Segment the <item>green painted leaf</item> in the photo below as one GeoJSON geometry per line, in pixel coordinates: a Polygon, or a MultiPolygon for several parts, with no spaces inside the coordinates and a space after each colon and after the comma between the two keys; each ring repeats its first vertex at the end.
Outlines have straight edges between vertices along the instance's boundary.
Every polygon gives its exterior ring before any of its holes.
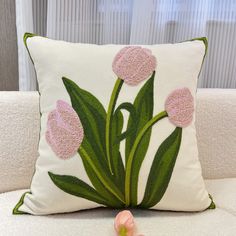
{"type": "Polygon", "coordinates": [[[158,149],[154,158],[149,175],[145,191],[144,197],[140,205],[141,207],[145,208],[149,208],[155,206],[162,198],[168,186],[175,164],[178,154],[180,148],[182,133],[182,128],[177,127],[162,143],[158,149]]]}
{"type": "MultiPolygon", "coordinates": [[[[83,90],[76,84],[72,81],[64,77],[62,78],[63,82],[66,88],[71,99],[72,106],[77,113],[80,119],[84,129],[84,138],[81,146],[85,151],[87,153],[93,164],[93,166],[96,166],[99,172],[105,179],[109,182],[110,190],[109,190],[104,182],[98,179],[98,175],[94,173],[91,163],[88,162],[83,153],[79,148],[79,153],[83,161],[86,172],[96,190],[101,194],[106,197],[112,202],[119,201],[117,198],[123,199],[122,192],[115,184],[115,178],[110,172],[108,165],[105,149],[105,130],[106,114],[105,110],[102,105],[97,98],[87,91],[83,90]],[[111,189],[115,191],[110,191],[111,189]],[[115,192],[118,193],[114,195],[115,192]]],[[[119,204],[121,204],[121,200],[119,204]]]]}
{"type": "MultiPolygon", "coordinates": [[[[126,163],[132,147],[137,136],[140,131],[148,121],[152,118],[153,114],[153,90],[155,73],[154,71],[151,77],[144,85],[139,92],[133,104],[137,115],[135,121],[130,115],[128,122],[127,129],[134,128],[132,132],[126,139],[125,153],[126,159],[126,163]]],[[[151,127],[143,137],[137,150],[135,154],[134,160],[132,166],[131,193],[130,199],[132,207],[137,205],[138,177],[142,162],[146,154],[149,144],[151,133],[151,127]]]]}
{"type": "Polygon", "coordinates": [[[119,185],[120,187],[120,188],[123,194],[124,194],[125,173],[125,171],[124,166],[120,152],[120,142],[117,142],[117,137],[121,134],[123,126],[123,117],[122,113],[118,110],[113,116],[112,118],[111,131],[111,157],[112,155],[111,161],[112,169],[114,173],[114,177],[118,187],[119,185]]]}
{"type": "Polygon", "coordinates": [[[98,192],[83,181],[73,176],[65,175],[59,175],[48,172],[49,175],[54,184],[59,188],[65,192],[72,195],[79,197],[104,205],[109,205],[109,204],[104,197],[99,194],[98,192]]]}
{"type": "MultiPolygon", "coordinates": [[[[109,201],[109,206],[120,208],[124,206],[123,202],[122,202],[112,193],[108,190],[103,181],[100,180],[94,171],[94,170],[87,159],[83,152],[79,149],[79,153],[82,159],[84,167],[89,178],[91,182],[97,191],[109,201]]],[[[114,176],[105,177],[106,180],[107,178],[111,186],[114,186],[115,184],[115,180],[114,176]],[[112,179],[114,183],[111,183],[112,181],[112,179]]],[[[86,147],[86,150],[91,150],[89,147],[90,144],[86,142],[85,141],[83,147],[86,147]]],[[[102,175],[102,172],[104,176],[103,170],[99,164],[98,162],[96,166],[100,171],[102,175]]],[[[94,155],[90,153],[86,153],[89,155],[94,155]]]]}
{"type": "MultiPolygon", "coordinates": [[[[69,95],[71,100],[72,106],[77,113],[81,121],[82,125],[84,129],[84,140],[90,143],[92,151],[96,156],[93,158],[95,159],[100,162],[100,163],[104,168],[108,167],[105,149],[105,132],[106,112],[103,106],[96,97],[87,91],[82,89],[75,83],[69,79],[63,77],[62,79],[65,86],[69,95]]],[[[83,147],[83,142],[82,145],[83,147]]]]}
{"type": "MultiPolygon", "coordinates": [[[[123,109],[129,112],[130,116],[129,115],[129,119],[133,121],[129,123],[131,124],[129,126],[128,124],[126,131],[123,133],[119,133],[119,135],[117,135],[116,140],[113,141],[115,142],[119,142],[126,138],[134,132],[136,131],[136,119],[137,121],[136,112],[136,108],[135,110],[134,105],[128,102],[126,102],[121,104],[117,107],[117,108],[114,115],[116,115],[116,113],[123,109]]],[[[122,127],[123,127],[122,125],[121,129],[122,131],[122,127]]]]}

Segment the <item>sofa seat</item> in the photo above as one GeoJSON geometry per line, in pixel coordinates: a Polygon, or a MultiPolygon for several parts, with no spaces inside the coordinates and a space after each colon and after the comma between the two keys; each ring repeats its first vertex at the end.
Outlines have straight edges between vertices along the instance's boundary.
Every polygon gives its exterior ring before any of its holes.
{"type": "MultiPolygon", "coordinates": [[[[209,192],[213,197],[217,207],[215,210],[209,210],[202,212],[195,213],[173,212],[150,211],[138,210],[132,210],[138,228],[138,232],[146,236],[170,236],[174,235],[189,236],[200,236],[204,235],[209,236],[236,236],[236,178],[206,180],[206,185],[209,192]]],[[[62,236],[111,236],[115,235],[113,228],[113,220],[118,211],[101,208],[99,209],[90,210],[67,214],[62,214],[46,216],[16,215],[12,215],[12,210],[19,198],[25,190],[19,190],[0,194],[0,235],[5,236],[29,236],[33,235],[53,236],[53,235],[62,236]]]]}

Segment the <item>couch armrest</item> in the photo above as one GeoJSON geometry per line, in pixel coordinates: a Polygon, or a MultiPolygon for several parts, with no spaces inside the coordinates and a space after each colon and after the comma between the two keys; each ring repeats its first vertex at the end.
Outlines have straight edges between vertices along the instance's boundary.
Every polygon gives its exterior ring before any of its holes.
{"type": "Polygon", "coordinates": [[[200,161],[201,161],[203,172],[203,176],[206,178],[219,178],[236,177],[236,89],[199,89],[197,93],[197,102],[196,123],[198,144],[200,161]]]}
{"type": "Polygon", "coordinates": [[[38,155],[37,151],[39,138],[40,119],[39,106],[39,96],[37,92],[0,92],[0,192],[3,192],[16,189],[27,188],[29,187],[31,179],[34,169],[35,161],[38,155]]]}

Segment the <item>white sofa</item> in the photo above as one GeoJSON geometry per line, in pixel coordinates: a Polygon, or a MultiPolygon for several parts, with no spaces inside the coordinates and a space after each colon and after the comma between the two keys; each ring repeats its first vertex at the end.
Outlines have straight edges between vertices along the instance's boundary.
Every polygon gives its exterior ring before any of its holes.
{"type": "MultiPolygon", "coordinates": [[[[200,160],[202,164],[203,173],[208,191],[213,197],[217,207],[215,210],[209,210],[194,213],[150,211],[138,210],[133,211],[139,232],[147,236],[171,235],[184,236],[199,236],[203,235],[210,236],[236,236],[236,230],[236,90],[212,89],[199,89],[197,97],[197,112],[196,121],[200,160]]],[[[40,123],[39,102],[39,96],[37,92],[0,92],[0,216],[0,236],[13,236],[17,235],[24,236],[32,235],[59,236],[110,236],[114,235],[113,222],[116,211],[104,209],[98,209],[68,214],[46,216],[12,215],[12,210],[22,194],[29,186],[34,170],[34,165],[37,158],[37,146],[39,138],[40,123]]]]}

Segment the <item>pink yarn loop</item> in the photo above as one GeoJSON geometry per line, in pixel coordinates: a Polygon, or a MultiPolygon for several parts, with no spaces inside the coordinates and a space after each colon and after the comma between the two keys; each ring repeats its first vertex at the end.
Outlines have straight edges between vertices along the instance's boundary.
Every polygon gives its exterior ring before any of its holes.
{"type": "Polygon", "coordinates": [[[48,116],[46,136],[46,140],[51,147],[55,154],[59,157],[63,159],[67,159],[74,156],[82,142],[84,135],[84,131],[80,120],[77,114],[69,104],[61,100],[57,101],[56,109],[50,112],[48,116]]]}
{"type": "Polygon", "coordinates": [[[156,67],[156,60],[155,56],[152,55],[151,50],[137,46],[128,46],[121,49],[114,58],[112,66],[114,73],[126,83],[129,85],[134,86],[138,84],[144,80],[150,77],[150,76],[155,69],[156,67]]]}
{"type": "Polygon", "coordinates": [[[194,100],[192,95],[189,89],[187,88],[180,88],[182,89],[177,89],[172,92],[167,98],[165,104],[165,109],[168,114],[168,117],[171,123],[178,127],[186,127],[191,123],[193,119],[194,105],[194,100]]]}

